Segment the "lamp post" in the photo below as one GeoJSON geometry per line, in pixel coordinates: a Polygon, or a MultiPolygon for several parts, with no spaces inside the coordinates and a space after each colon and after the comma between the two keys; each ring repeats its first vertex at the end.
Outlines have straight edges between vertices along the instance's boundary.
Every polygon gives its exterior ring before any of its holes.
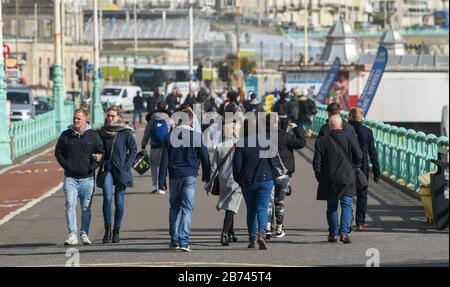
{"type": "Polygon", "coordinates": [[[192,78],[194,66],[194,38],[193,40],[194,34],[194,27],[193,10],[194,0],[189,0],[189,93],[191,93],[193,87],[193,83],[192,78]]]}
{"type": "Polygon", "coordinates": [[[135,0],[134,3],[133,9],[134,23],[134,65],[137,66],[138,60],[137,54],[138,50],[138,31],[137,12],[137,0],[135,0]]]}
{"type": "Polygon", "coordinates": [[[61,29],[61,0],[54,0],[54,38],[54,50],[53,81],[53,104],[55,113],[56,121],[56,132],[61,133],[64,129],[64,103],[63,84],[62,61],[61,29]]]}
{"type": "Polygon", "coordinates": [[[102,124],[104,115],[103,114],[103,110],[100,101],[100,94],[99,61],[99,30],[98,7],[98,0],[94,0],[94,12],[93,10],[94,20],[94,67],[93,84],[92,107],[92,114],[91,121],[93,127],[98,127],[102,124]]]}
{"type": "Polygon", "coordinates": [[[238,73],[237,78],[237,87],[241,89],[241,79],[240,75],[241,67],[241,53],[240,36],[241,32],[240,21],[241,12],[240,14],[240,0],[237,0],[236,3],[236,27],[237,31],[236,38],[237,43],[236,62],[236,72],[238,73]]]}
{"type": "Polygon", "coordinates": [[[308,56],[309,58],[308,51],[308,1],[305,1],[304,12],[305,17],[304,30],[304,64],[307,65],[308,65],[308,56]]]}
{"type": "MultiPolygon", "coordinates": [[[[0,61],[0,165],[8,165],[12,164],[11,158],[10,141],[8,125],[8,120],[9,116],[6,112],[6,88],[4,68],[4,62],[3,53],[2,53],[0,61]]],[[[2,51],[3,52],[3,29],[2,6],[2,1],[0,1],[0,43],[2,51]]]]}

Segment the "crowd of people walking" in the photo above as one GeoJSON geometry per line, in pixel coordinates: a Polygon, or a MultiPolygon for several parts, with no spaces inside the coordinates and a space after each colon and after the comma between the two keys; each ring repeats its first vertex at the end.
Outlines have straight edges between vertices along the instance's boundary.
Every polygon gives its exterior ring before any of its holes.
{"type": "MultiPolygon", "coordinates": [[[[290,179],[295,172],[295,161],[294,150],[304,149],[310,136],[313,117],[317,113],[315,101],[297,90],[282,91],[273,106],[266,104],[254,93],[250,93],[248,99],[244,99],[241,91],[227,91],[224,102],[220,102],[203,88],[197,95],[190,93],[184,103],[180,103],[181,95],[177,89],[165,98],[156,92],[147,101],[147,123],[141,143],[141,152],[146,152],[150,145],[151,182],[147,184],[149,193],[164,195],[169,192],[169,249],[189,252],[192,227],[192,217],[199,185],[198,177],[201,166],[201,177],[207,192],[216,191],[217,198],[216,209],[224,211],[223,225],[218,240],[222,246],[237,242],[234,220],[244,200],[247,213],[248,248],[267,249],[269,240],[285,237],[288,233],[285,227],[288,196],[299,187],[290,185],[290,179]],[[215,113],[210,122],[203,122],[204,113],[215,113]],[[194,112],[197,107],[201,110],[200,115],[194,112]]],[[[102,243],[120,243],[119,233],[124,214],[126,189],[133,186],[132,166],[138,152],[135,136],[136,119],[141,120],[144,100],[138,94],[135,99],[135,110],[132,124],[127,123],[120,108],[114,107],[107,108],[105,122],[100,130],[94,130],[89,126],[87,110],[79,109],[74,112],[73,125],[61,134],[56,146],[55,155],[65,174],[64,188],[68,236],[65,245],[77,245],[79,234],[84,245],[92,244],[89,238],[92,198],[96,186],[103,190],[103,212],[105,232],[102,243]],[[78,198],[82,209],[81,228],[78,234],[76,221],[76,209],[78,198]],[[113,198],[115,203],[114,222],[112,215],[113,198]]],[[[351,108],[348,122],[341,117],[341,106],[337,103],[330,103],[327,108],[329,119],[320,129],[314,148],[313,171],[318,182],[317,199],[327,201],[326,218],[329,226],[327,240],[332,243],[336,242],[351,243],[350,235],[354,216],[352,199],[356,195],[356,229],[361,231],[366,228],[367,196],[367,186],[361,187],[358,183],[357,171],[361,169],[365,177],[369,177],[369,157],[376,183],[381,176],[372,131],[364,126],[362,113],[359,108],[351,108]],[[341,205],[341,220],[338,219],[338,209],[341,205]]]]}

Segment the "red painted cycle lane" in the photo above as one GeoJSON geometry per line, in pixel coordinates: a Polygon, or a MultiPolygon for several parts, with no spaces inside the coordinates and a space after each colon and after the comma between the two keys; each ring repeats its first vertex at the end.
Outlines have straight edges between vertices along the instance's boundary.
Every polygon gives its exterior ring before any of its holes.
{"type": "Polygon", "coordinates": [[[63,181],[64,175],[63,171],[57,162],[54,155],[54,148],[46,153],[35,158],[29,162],[19,165],[0,174],[0,220],[6,216],[27,204],[31,201],[40,197],[59,185],[63,181]]]}

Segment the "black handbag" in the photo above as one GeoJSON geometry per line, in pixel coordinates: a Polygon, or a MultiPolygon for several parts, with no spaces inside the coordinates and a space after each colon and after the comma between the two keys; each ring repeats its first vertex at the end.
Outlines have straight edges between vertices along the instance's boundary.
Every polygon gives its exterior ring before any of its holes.
{"type": "MultiPolygon", "coordinates": [[[[365,175],[359,167],[355,167],[357,168],[354,168],[356,183],[358,189],[363,189],[367,188],[369,184],[367,179],[365,175]]],[[[353,164],[352,162],[347,155],[347,154],[341,145],[340,145],[335,141],[331,135],[330,136],[330,137],[334,144],[338,146],[342,152],[344,156],[344,157],[350,164],[353,168],[353,164]]]]}
{"type": "MultiPolygon", "coordinates": [[[[103,188],[106,177],[110,171],[110,168],[107,168],[106,164],[107,163],[103,162],[97,174],[96,181],[96,186],[99,188],[103,188]]],[[[110,157],[110,162],[112,162],[112,157],[115,143],[117,135],[114,138],[111,150],[110,157]]]]}
{"type": "Polygon", "coordinates": [[[139,174],[142,175],[146,173],[150,168],[151,167],[150,163],[150,159],[146,151],[142,151],[137,154],[135,161],[134,161],[132,166],[135,171],[139,174]]]}

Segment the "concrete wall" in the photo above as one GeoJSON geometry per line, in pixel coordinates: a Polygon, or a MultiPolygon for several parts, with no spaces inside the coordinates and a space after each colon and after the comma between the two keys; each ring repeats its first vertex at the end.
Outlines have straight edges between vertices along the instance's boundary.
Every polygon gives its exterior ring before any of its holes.
{"type": "Polygon", "coordinates": [[[441,122],[442,111],[443,105],[449,105],[449,73],[423,72],[386,72],[384,75],[367,117],[387,122],[420,122],[424,123],[435,122],[441,122]]]}

